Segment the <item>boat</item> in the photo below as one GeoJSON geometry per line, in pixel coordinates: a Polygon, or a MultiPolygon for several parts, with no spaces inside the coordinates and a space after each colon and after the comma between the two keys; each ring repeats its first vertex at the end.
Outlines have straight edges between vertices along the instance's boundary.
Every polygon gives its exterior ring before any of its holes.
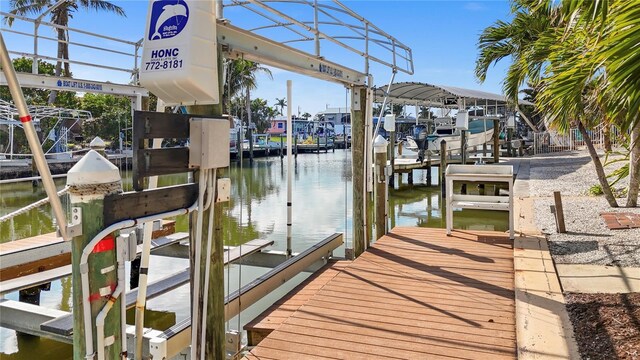
{"type": "MultiPolygon", "coordinates": [[[[446,117],[434,119],[435,129],[431,134],[427,134],[427,125],[421,124],[414,126],[412,135],[406,137],[403,145],[404,149],[418,152],[418,159],[421,160],[424,156],[424,151],[428,151],[435,153],[440,152],[442,140],[446,142],[446,151],[453,153],[460,153],[461,145],[461,131],[455,127],[453,118],[446,117]]],[[[470,119],[467,133],[467,148],[471,147],[480,146],[491,141],[494,131],[492,120],[480,119],[470,119]]]]}

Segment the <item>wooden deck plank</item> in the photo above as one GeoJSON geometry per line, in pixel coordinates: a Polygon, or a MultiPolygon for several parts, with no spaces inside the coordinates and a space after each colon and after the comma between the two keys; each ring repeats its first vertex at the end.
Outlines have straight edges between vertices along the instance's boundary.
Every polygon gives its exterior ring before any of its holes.
{"type": "Polygon", "coordinates": [[[441,229],[409,228],[399,227],[378,241],[360,257],[330,277],[314,283],[312,279],[300,285],[248,326],[270,327],[268,335],[246,355],[248,359],[289,359],[312,358],[359,359],[427,358],[492,359],[516,359],[515,309],[512,243],[507,234],[495,232],[454,232],[454,236],[449,236],[441,229]]]}

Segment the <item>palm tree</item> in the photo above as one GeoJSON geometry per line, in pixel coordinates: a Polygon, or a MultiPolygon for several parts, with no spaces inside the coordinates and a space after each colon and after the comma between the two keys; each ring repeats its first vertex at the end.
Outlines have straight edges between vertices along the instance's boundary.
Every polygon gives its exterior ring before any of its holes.
{"type": "Polygon", "coordinates": [[[254,90],[257,86],[257,73],[265,73],[269,78],[273,78],[271,72],[268,68],[264,67],[258,63],[242,59],[229,59],[225,62],[227,75],[226,73],[227,80],[223,95],[223,102],[226,106],[226,111],[230,111],[231,105],[231,100],[243,90],[254,90]]]}
{"type": "Polygon", "coordinates": [[[588,92],[586,82],[582,84],[580,91],[567,93],[563,96],[558,96],[558,91],[550,83],[557,84],[560,88],[567,85],[558,80],[567,76],[587,80],[585,67],[576,62],[585,50],[585,44],[589,44],[588,31],[565,31],[566,19],[561,12],[561,8],[550,1],[541,1],[537,3],[526,0],[515,0],[512,5],[513,19],[510,23],[499,21],[484,30],[480,37],[479,44],[480,54],[476,64],[476,76],[481,81],[485,80],[489,66],[507,57],[511,57],[512,62],[507,71],[503,88],[507,98],[517,106],[519,89],[527,81],[531,82],[535,89],[539,91],[536,101],[538,109],[544,109],[553,126],[562,131],[568,129],[571,123],[575,123],[583,136],[597,173],[604,195],[610,206],[614,207],[618,206],[595,148],[586,129],[592,125],[593,116],[587,116],[589,110],[583,105],[592,102],[602,82],[596,81],[592,82],[588,92]]]}
{"type": "Polygon", "coordinates": [[[307,120],[313,116],[310,113],[306,112],[302,114],[301,117],[302,118],[305,120],[307,120]]]}
{"type": "MultiPolygon", "coordinates": [[[[73,13],[79,9],[111,12],[121,16],[126,16],[124,10],[119,6],[107,1],[99,0],[77,0],[62,2],[50,11],[51,23],[65,27],[68,26],[69,20],[73,17],[73,13]]],[[[52,0],[10,0],[9,5],[11,9],[10,13],[16,15],[38,15],[48,10],[58,2],[52,0]]],[[[64,61],[64,77],[70,77],[71,75],[69,62],[63,60],[69,60],[69,40],[68,31],[63,28],[56,28],[58,41],[57,54],[57,58],[62,60],[57,61],[55,72],[55,76],[60,76],[62,73],[62,65],[64,61]]],[[[51,91],[48,103],[53,105],[57,95],[57,91],[51,91]]],[[[5,21],[11,26],[14,18],[5,17],[5,21]]]]}
{"type": "MultiPolygon", "coordinates": [[[[552,75],[544,93],[548,100],[554,97],[569,100],[581,97],[595,79],[600,80],[596,94],[606,119],[615,124],[622,130],[631,132],[629,170],[630,179],[626,207],[637,207],[640,184],[640,114],[640,56],[636,46],[640,41],[640,8],[636,2],[620,0],[601,1],[581,0],[565,1],[561,9],[565,24],[563,31],[567,34],[581,38],[583,42],[578,48],[580,52],[565,54],[571,49],[556,49],[561,64],[566,64],[566,68],[556,67],[564,71],[552,75]],[[569,54],[569,58],[560,58],[569,54]]],[[[555,113],[580,110],[569,104],[556,101],[554,105],[555,113]]]]}
{"type": "Polygon", "coordinates": [[[286,100],[287,99],[283,98],[282,99],[276,98],[276,102],[274,106],[277,108],[279,107],[279,113],[282,117],[283,113],[283,109],[287,106],[286,100]]]}

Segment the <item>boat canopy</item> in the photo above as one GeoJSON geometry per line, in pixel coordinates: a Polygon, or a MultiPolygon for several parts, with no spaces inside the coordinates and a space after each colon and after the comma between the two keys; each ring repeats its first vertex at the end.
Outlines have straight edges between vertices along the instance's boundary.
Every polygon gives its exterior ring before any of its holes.
{"type": "MultiPolygon", "coordinates": [[[[458,98],[464,100],[467,107],[475,105],[480,106],[504,106],[508,104],[504,95],[496,94],[483,91],[442,85],[433,85],[425,83],[413,82],[392,83],[388,91],[388,85],[375,89],[374,98],[374,102],[379,101],[384,98],[385,94],[388,94],[389,100],[394,103],[414,104],[438,107],[448,107],[457,108],[458,102],[458,98]]],[[[523,105],[534,105],[526,100],[520,100],[519,103],[523,105]]]]}

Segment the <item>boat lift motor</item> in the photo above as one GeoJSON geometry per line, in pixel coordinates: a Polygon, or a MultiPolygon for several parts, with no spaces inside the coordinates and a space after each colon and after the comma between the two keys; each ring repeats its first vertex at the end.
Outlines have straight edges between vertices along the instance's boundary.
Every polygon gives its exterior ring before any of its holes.
{"type": "Polygon", "coordinates": [[[428,129],[426,125],[416,125],[413,129],[413,138],[416,143],[418,147],[418,162],[423,162],[424,160],[425,151],[428,147],[429,138],[428,129]]]}

